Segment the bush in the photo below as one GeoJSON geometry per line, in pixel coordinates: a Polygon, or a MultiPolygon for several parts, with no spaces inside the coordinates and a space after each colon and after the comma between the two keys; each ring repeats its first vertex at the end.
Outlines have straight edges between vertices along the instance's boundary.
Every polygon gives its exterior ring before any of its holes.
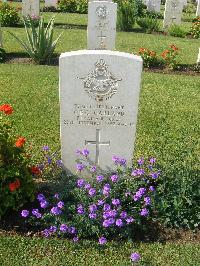
{"type": "Polygon", "coordinates": [[[200,16],[198,17],[193,20],[192,26],[190,31],[191,35],[195,38],[200,38],[200,16]]]}
{"type": "Polygon", "coordinates": [[[0,47],[0,63],[1,63],[5,62],[6,58],[6,54],[5,49],[4,49],[0,47]]]}
{"type": "Polygon", "coordinates": [[[30,200],[34,200],[34,185],[32,176],[31,171],[29,156],[25,151],[24,147],[26,140],[22,137],[16,138],[13,133],[13,123],[9,120],[8,116],[12,114],[13,110],[11,106],[7,104],[0,105],[1,116],[0,114],[0,174],[1,172],[0,181],[0,219],[8,210],[17,210],[22,207],[24,203],[30,200]]]}
{"type": "Polygon", "coordinates": [[[19,22],[20,18],[18,13],[16,9],[10,5],[6,3],[2,3],[4,4],[0,4],[0,22],[2,26],[9,27],[16,26],[19,22]]]}
{"type": "Polygon", "coordinates": [[[42,11],[45,12],[58,12],[57,8],[53,6],[49,6],[47,7],[43,7],[42,11]]]}
{"type": "Polygon", "coordinates": [[[157,18],[147,17],[143,17],[145,18],[139,18],[137,21],[137,23],[145,32],[150,33],[155,32],[159,30],[159,22],[157,18]]]}
{"type": "Polygon", "coordinates": [[[21,40],[14,34],[10,32],[10,33],[19,43],[26,51],[29,55],[36,63],[41,64],[45,63],[52,55],[55,49],[57,43],[62,33],[59,36],[55,41],[53,41],[54,25],[54,18],[50,19],[50,20],[46,28],[45,29],[44,19],[40,17],[39,25],[37,29],[36,28],[34,23],[31,18],[28,23],[24,19],[24,23],[27,35],[27,43],[22,40],[21,40]]]}
{"type": "Polygon", "coordinates": [[[139,54],[142,58],[143,59],[143,63],[144,67],[150,68],[148,67],[153,67],[157,66],[161,64],[161,62],[157,56],[156,52],[154,51],[152,51],[146,48],[140,48],[139,50],[139,54]]]}
{"type": "Polygon", "coordinates": [[[174,24],[170,26],[168,30],[168,31],[171,36],[184,38],[187,34],[187,32],[182,28],[178,25],[174,24]]]}
{"type": "Polygon", "coordinates": [[[141,0],[118,0],[118,20],[117,25],[118,23],[118,28],[121,30],[127,31],[131,31],[133,28],[136,21],[138,17],[140,17],[144,15],[144,6],[141,0]]]}
{"type": "Polygon", "coordinates": [[[77,13],[82,13],[86,14],[88,11],[88,0],[61,0],[59,4],[59,8],[62,12],[77,13]]]}
{"type": "Polygon", "coordinates": [[[162,59],[163,57],[164,63],[168,68],[173,69],[173,70],[177,68],[177,61],[176,63],[177,58],[176,58],[178,54],[178,50],[180,50],[176,46],[172,44],[173,45],[170,45],[169,49],[164,50],[161,55],[162,59]]]}

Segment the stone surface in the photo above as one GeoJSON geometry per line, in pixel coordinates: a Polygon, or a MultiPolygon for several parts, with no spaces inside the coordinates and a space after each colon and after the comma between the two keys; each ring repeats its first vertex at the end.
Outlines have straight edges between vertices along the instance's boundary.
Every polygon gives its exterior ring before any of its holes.
{"type": "Polygon", "coordinates": [[[93,2],[89,2],[88,11],[88,33],[87,31],[88,36],[87,41],[88,45],[88,49],[93,50],[101,50],[106,49],[111,50],[115,49],[116,28],[117,12],[117,4],[110,1],[91,1],[93,2]]]}
{"type": "Polygon", "coordinates": [[[197,5],[196,16],[200,16],[200,0],[197,0],[197,5]]]}
{"type": "Polygon", "coordinates": [[[39,16],[40,12],[40,1],[38,0],[22,0],[22,15],[25,16],[29,16],[27,15],[34,16],[39,16]]]}
{"type": "Polygon", "coordinates": [[[146,0],[147,10],[149,11],[160,12],[161,0],[146,0]]]}
{"type": "Polygon", "coordinates": [[[200,49],[199,47],[199,52],[197,60],[197,64],[200,64],[200,49]]]}
{"type": "Polygon", "coordinates": [[[171,24],[179,24],[181,23],[181,19],[183,7],[183,3],[182,0],[166,0],[165,6],[164,17],[163,26],[164,28],[168,28],[171,24]]]}
{"type": "Polygon", "coordinates": [[[58,0],[45,0],[45,7],[53,7],[57,8],[58,2],[58,0]]]}
{"type": "Polygon", "coordinates": [[[60,59],[60,113],[62,158],[65,168],[71,172],[76,174],[75,163],[76,155],[75,153],[76,149],[88,148],[90,151],[90,158],[93,163],[97,163],[101,169],[107,170],[113,167],[112,160],[112,155],[117,155],[126,158],[130,164],[133,153],[136,128],[142,66],[142,61],[141,57],[121,52],[105,51],[93,51],[88,50],[84,51],[69,52],[61,54],[60,59]]]}

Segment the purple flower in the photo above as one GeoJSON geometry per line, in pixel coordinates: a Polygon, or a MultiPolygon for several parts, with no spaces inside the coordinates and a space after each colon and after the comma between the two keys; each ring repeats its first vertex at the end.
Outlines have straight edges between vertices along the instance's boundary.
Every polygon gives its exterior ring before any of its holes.
{"type": "Polygon", "coordinates": [[[125,166],[127,161],[126,160],[126,159],[121,158],[120,163],[121,166],[125,166]]]}
{"type": "Polygon", "coordinates": [[[96,193],[96,189],[92,188],[90,188],[88,192],[88,193],[92,198],[96,193]]]}
{"type": "Polygon", "coordinates": [[[131,175],[134,176],[140,176],[145,174],[145,173],[144,169],[137,169],[133,170],[131,175]]]}
{"type": "Polygon", "coordinates": [[[89,206],[89,211],[92,213],[96,211],[97,211],[97,205],[95,204],[93,204],[89,206]]]}
{"type": "Polygon", "coordinates": [[[144,208],[143,208],[140,213],[140,215],[145,217],[149,215],[149,213],[148,209],[144,208]]]}
{"type": "Polygon", "coordinates": [[[113,162],[117,165],[120,164],[118,165],[122,166],[126,165],[126,159],[121,158],[117,156],[113,156],[112,158],[113,162]]]}
{"type": "Polygon", "coordinates": [[[85,213],[85,211],[83,205],[79,204],[77,207],[77,213],[81,215],[85,213]]]}
{"type": "Polygon", "coordinates": [[[82,153],[83,155],[83,156],[87,157],[89,154],[89,150],[87,149],[83,149],[82,153]]]}
{"type": "Polygon", "coordinates": [[[115,164],[118,164],[120,159],[118,156],[114,156],[113,155],[112,160],[115,164]]]}
{"type": "Polygon", "coordinates": [[[126,211],[122,211],[120,214],[120,217],[123,219],[127,218],[127,216],[128,216],[126,211]]]}
{"type": "Polygon", "coordinates": [[[88,183],[86,183],[84,187],[85,187],[85,189],[89,190],[91,187],[92,186],[88,183]]]}
{"type": "Polygon", "coordinates": [[[37,197],[38,201],[42,201],[45,200],[45,196],[42,194],[38,194],[37,197]]]}
{"type": "Polygon", "coordinates": [[[79,240],[78,236],[74,236],[73,238],[73,242],[78,242],[79,240]]]}
{"type": "Polygon", "coordinates": [[[56,163],[58,167],[62,167],[63,165],[62,160],[57,160],[56,163]]]}
{"type": "Polygon", "coordinates": [[[90,170],[92,173],[96,172],[97,168],[96,166],[92,166],[90,170]]]}
{"type": "Polygon", "coordinates": [[[100,206],[104,204],[104,200],[100,200],[102,199],[98,200],[97,205],[100,206]]]}
{"type": "Polygon", "coordinates": [[[131,175],[133,176],[137,176],[138,174],[138,170],[136,169],[132,171],[131,175]]]}
{"type": "Polygon", "coordinates": [[[25,218],[29,216],[29,211],[27,210],[22,210],[21,215],[21,216],[25,218]]]}
{"type": "Polygon", "coordinates": [[[111,206],[108,204],[104,204],[103,209],[104,211],[108,211],[111,210],[111,206]]]}
{"type": "Polygon", "coordinates": [[[102,182],[104,178],[102,175],[100,175],[96,177],[97,182],[102,182]]]}
{"type": "Polygon", "coordinates": [[[58,207],[55,207],[51,208],[51,214],[55,215],[56,216],[61,214],[62,212],[58,207]]]}
{"type": "Polygon", "coordinates": [[[139,261],[141,257],[139,253],[135,252],[136,253],[132,253],[130,257],[132,262],[138,262],[139,261]]]}
{"type": "Polygon", "coordinates": [[[76,232],[76,228],[74,227],[69,227],[68,230],[70,234],[75,234],[76,232]]]}
{"type": "Polygon", "coordinates": [[[154,186],[150,186],[149,189],[151,191],[155,191],[155,190],[154,186]]]}
{"type": "Polygon", "coordinates": [[[46,200],[42,200],[41,202],[40,200],[40,207],[44,209],[45,208],[47,208],[49,204],[46,200]]]}
{"type": "Polygon", "coordinates": [[[110,185],[109,184],[105,184],[103,188],[103,195],[107,195],[106,196],[109,194],[110,190],[110,185]]]}
{"type": "Polygon", "coordinates": [[[160,174],[159,170],[158,172],[154,172],[150,173],[150,174],[153,179],[157,179],[159,176],[160,174]]]}
{"type": "Polygon", "coordinates": [[[51,233],[55,233],[57,231],[57,227],[55,226],[50,226],[49,230],[51,233]]]}
{"type": "Polygon", "coordinates": [[[83,170],[84,170],[85,167],[86,166],[81,163],[77,163],[76,168],[77,170],[81,172],[83,170]]]}
{"type": "Polygon", "coordinates": [[[92,219],[96,219],[97,218],[97,214],[95,213],[89,213],[89,218],[92,219]]]}
{"type": "Polygon", "coordinates": [[[143,157],[139,159],[137,160],[139,161],[137,161],[139,165],[143,165],[144,163],[144,158],[143,157]]]}
{"type": "Polygon", "coordinates": [[[59,199],[59,194],[57,192],[54,196],[54,198],[59,199]]]}
{"type": "Polygon", "coordinates": [[[50,164],[51,164],[52,161],[50,157],[48,155],[47,158],[47,163],[50,164]]]}
{"type": "Polygon", "coordinates": [[[144,197],[145,206],[152,204],[151,203],[151,198],[149,197],[144,197]]]}
{"type": "Polygon", "coordinates": [[[132,217],[128,217],[126,220],[127,224],[129,224],[135,221],[136,220],[132,217]]]}
{"type": "Polygon", "coordinates": [[[84,179],[78,179],[77,182],[77,186],[79,187],[83,187],[85,183],[84,179]]]}
{"type": "Polygon", "coordinates": [[[82,153],[83,152],[79,149],[77,149],[76,152],[77,155],[81,155],[82,153]]]}
{"type": "Polygon", "coordinates": [[[46,146],[43,146],[42,150],[45,151],[49,151],[49,146],[45,145],[46,146]]]}
{"type": "Polygon", "coordinates": [[[48,238],[50,235],[50,233],[48,229],[46,229],[42,231],[42,233],[44,236],[44,237],[48,238]]]}
{"type": "Polygon", "coordinates": [[[39,210],[37,209],[33,209],[32,211],[32,215],[35,216],[37,217],[35,218],[41,218],[42,216],[39,212],[39,210]]]}
{"type": "Polygon", "coordinates": [[[117,175],[113,175],[110,177],[113,183],[117,182],[118,180],[118,176],[117,175]]]}
{"type": "Polygon", "coordinates": [[[101,237],[100,237],[98,242],[99,242],[100,245],[103,245],[107,243],[107,239],[103,236],[101,237]]]}
{"type": "Polygon", "coordinates": [[[64,202],[63,201],[59,201],[57,204],[57,206],[60,210],[61,209],[64,207],[64,202]]]}
{"type": "Polygon", "coordinates": [[[122,219],[118,219],[116,220],[116,224],[118,227],[122,227],[123,226],[123,222],[122,219]]]}
{"type": "Polygon", "coordinates": [[[109,218],[111,219],[107,219],[103,221],[103,226],[107,228],[108,227],[114,224],[115,221],[114,218],[109,218]]]}
{"type": "Polygon", "coordinates": [[[117,211],[115,210],[109,210],[111,211],[107,211],[103,213],[103,218],[105,219],[112,218],[117,216],[117,211]]]}
{"type": "Polygon", "coordinates": [[[146,188],[143,188],[143,187],[139,189],[139,193],[142,195],[144,195],[146,192],[146,188]]]}
{"type": "Polygon", "coordinates": [[[131,192],[129,191],[128,190],[125,194],[125,197],[131,196],[131,192]]]}
{"type": "Polygon", "coordinates": [[[61,224],[60,227],[60,231],[64,233],[67,232],[68,228],[69,227],[65,224],[61,224]]]}
{"type": "Polygon", "coordinates": [[[154,164],[156,162],[156,158],[150,158],[149,162],[152,164],[154,164]]]}
{"type": "Polygon", "coordinates": [[[112,204],[116,206],[120,205],[120,200],[118,199],[112,199],[112,204]]]}

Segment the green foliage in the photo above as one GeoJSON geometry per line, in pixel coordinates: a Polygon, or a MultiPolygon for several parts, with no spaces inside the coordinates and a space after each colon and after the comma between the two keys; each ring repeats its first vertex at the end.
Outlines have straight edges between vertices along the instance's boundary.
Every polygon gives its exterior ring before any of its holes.
{"type": "Polygon", "coordinates": [[[187,34],[187,33],[181,26],[174,24],[173,24],[169,27],[168,31],[171,36],[184,38],[187,34]]]}
{"type": "Polygon", "coordinates": [[[146,16],[148,17],[160,19],[163,19],[163,14],[155,11],[150,11],[146,10],[145,13],[146,16]]]}
{"type": "Polygon", "coordinates": [[[7,27],[16,26],[19,22],[20,18],[19,15],[17,11],[14,7],[9,4],[5,3],[1,4],[0,2],[0,21],[1,25],[7,27]]]}
{"type": "Polygon", "coordinates": [[[143,16],[144,12],[144,5],[143,5],[141,0],[118,0],[118,18],[117,25],[118,23],[118,28],[123,31],[130,31],[132,30],[137,19],[139,17],[143,16]]]}
{"type": "Polygon", "coordinates": [[[150,33],[155,32],[159,30],[159,20],[156,18],[149,17],[145,17],[143,18],[139,18],[137,21],[137,23],[145,32],[150,33]]]}
{"type": "Polygon", "coordinates": [[[34,200],[34,189],[35,191],[33,180],[30,169],[30,165],[29,156],[25,151],[24,147],[25,143],[25,139],[21,137],[17,139],[14,135],[14,130],[12,122],[9,120],[8,115],[11,115],[13,111],[12,107],[6,104],[0,106],[0,110],[3,114],[0,114],[0,219],[8,210],[17,210],[23,206],[23,204],[30,200],[34,200]]]}
{"type": "Polygon", "coordinates": [[[36,28],[34,23],[31,18],[28,22],[28,23],[24,20],[25,29],[26,29],[27,38],[27,42],[25,42],[19,38],[14,34],[10,32],[10,33],[19,43],[26,51],[29,55],[36,63],[41,64],[45,63],[52,55],[55,49],[57,43],[62,33],[59,36],[55,41],[53,41],[54,25],[54,18],[51,18],[46,28],[45,29],[44,19],[40,17],[39,25],[37,29],[36,28]]]}
{"type": "Polygon", "coordinates": [[[59,9],[63,12],[75,13],[86,14],[88,11],[88,0],[61,0],[59,3],[59,9]]]}
{"type": "Polygon", "coordinates": [[[35,27],[35,28],[39,26],[40,17],[34,15],[32,16],[28,15],[27,17],[24,17],[24,22],[29,29],[32,25],[35,27]]]}
{"type": "Polygon", "coordinates": [[[1,63],[5,62],[6,58],[6,53],[5,49],[0,47],[0,63],[1,63]]]}
{"type": "Polygon", "coordinates": [[[192,25],[190,32],[193,37],[197,39],[200,38],[200,17],[198,17],[194,19],[192,25]]]}

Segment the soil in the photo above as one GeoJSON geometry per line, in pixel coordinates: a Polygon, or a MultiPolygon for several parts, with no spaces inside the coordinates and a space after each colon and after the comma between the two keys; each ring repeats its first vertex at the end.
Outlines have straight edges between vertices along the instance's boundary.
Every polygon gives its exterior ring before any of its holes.
{"type": "MultiPolygon", "coordinates": [[[[177,70],[173,70],[166,68],[163,67],[163,66],[148,68],[144,68],[145,73],[146,72],[150,72],[166,74],[176,74],[196,76],[200,76],[200,66],[198,66],[195,64],[193,65],[178,65],[177,70]]],[[[27,64],[32,65],[36,64],[31,58],[25,57],[23,56],[25,55],[8,54],[7,57],[5,64],[27,64]]],[[[59,64],[59,56],[49,59],[45,65],[56,66],[60,65],[59,64]]]]}

